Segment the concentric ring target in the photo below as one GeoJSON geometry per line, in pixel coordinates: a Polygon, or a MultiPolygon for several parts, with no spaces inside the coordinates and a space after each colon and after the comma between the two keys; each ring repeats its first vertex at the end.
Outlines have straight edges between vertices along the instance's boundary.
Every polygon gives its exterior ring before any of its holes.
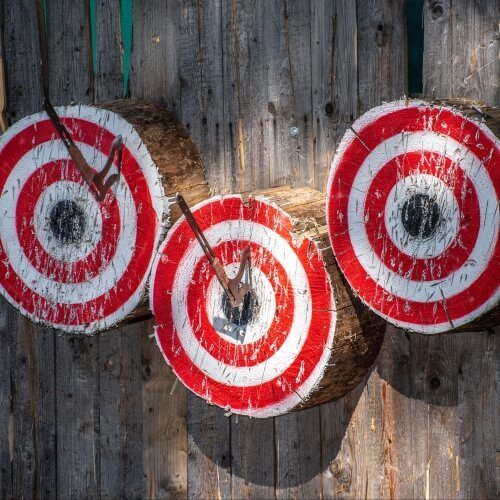
{"type": "MultiPolygon", "coordinates": [[[[140,137],[131,125],[115,113],[87,106],[58,108],[58,113],[88,163],[99,172],[104,166],[114,139],[121,134],[124,142],[120,179],[102,202],[98,202],[74,165],[46,114],[28,116],[11,127],[0,139],[0,291],[17,308],[31,319],[68,331],[91,333],[112,326],[134,310],[142,297],[160,236],[161,221],[164,213],[163,189],[154,164],[140,137]]],[[[118,171],[115,163],[109,174],[118,171]]]]}
{"type": "Polygon", "coordinates": [[[401,101],[374,108],[357,120],[344,137],[333,162],[328,185],[327,216],[332,246],[340,267],[352,288],[369,307],[395,325],[423,333],[434,333],[449,330],[470,322],[495,306],[499,299],[500,250],[499,241],[500,142],[485,125],[470,119],[450,108],[417,101],[401,101]]]}
{"type": "Polygon", "coordinates": [[[336,318],[331,282],[316,243],[307,238],[300,242],[292,239],[292,220],[285,212],[262,197],[251,198],[246,205],[240,196],[225,196],[211,199],[194,206],[193,214],[229,277],[234,276],[239,266],[240,252],[248,246],[251,250],[251,265],[243,279],[251,283],[252,291],[238,308],[231,307],[211,267],[186,220],[182,217],[169,231],[153,267],[150,302],[155,316],[157,341],[168,363],[180,379],[189,389],[209,402],[238,413],[260,417],[265,417],[287,412],[305,401],[321,379],[332,349],[336,318]]]}

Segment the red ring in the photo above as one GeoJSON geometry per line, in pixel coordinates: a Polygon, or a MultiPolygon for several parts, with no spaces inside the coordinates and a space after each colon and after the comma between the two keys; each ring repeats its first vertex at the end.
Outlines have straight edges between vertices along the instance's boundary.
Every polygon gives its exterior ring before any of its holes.
{"type": "MultiPolygon", "coordinates": [[[[112,314],[124,304],[136,290],[145,277],[150,264],[159,222],[153,207],[148,185],[140,165],[128,148],[123,147],[121,176],[127,180],[135,207],[142,207],[137,212],[137,229],[133,253],[128,267],[112,288],[94,299],[80,304],[68,304],[54,303],[32,290],[19,278],[10,264],[6,253],[0,240],[0,261],[5,265],[5,272],[0,274],[0,284],[15,303],[28,313],[55,325],[84,325],[91,324],[112,314]]],[[[51,141],[57,134],[50,120],[42,120],[26,127],[6,143],[0,152],[0,192],[3,192],[5,183],[10,173],[23,156],[29,151],[42,144],[51,141]]],[[[109,131],[97,124],[80,118],[61,117],[62,121],[76,140],[91,145],[104,154],[108,154],[115,136],[109,131]]]]}
{"type": "Polygon", "coordinates": [[[50,271],[50,279],[62,283],[80,283],[91,279],[98,275],[109,263],[115,255],[121,226],[119,209],[116,198],[109,192],[104,201],[99,204],[102,223],[102,236],[92,251],[84,258],[76,262],[68,262],[53,258],[44,248],[36,236],[36,230],[34,224],[34,210],[41,193],[52,184],[59,181],[70,181],[86,186],[80,174],[71,163],[66,160],[57,160],[48,163],[39,168],[30,176],[23,186],[19,195],[16,210],[16,229],[23,252],[34,268],[45,275],[50,271]]]}
{"type": "MultiPolygon", "coordinates": [[[[500,149],[488,135],[471,121],[445,108],[438,108],[410,106],[387,113],[364,126],[351,141],[344,150],[329,183],[328,220],[331,241],[338,263],[351,286],[365,303],[386,317],[405,324],[426,325],[445,323],[471,314],[488,300],[498,290],[497,273],[486,268],[470,287],[455,295],[447,298],[445,304],[436,289],[435,301],[426,303],[408,300],[392,295],[369,276],[358,260],[348,234],[348,203],[353,182],[356,174],[370,152],[385,140],[403,132],[432,131],[440,134],[445,133],[469,149],[478,159],[489,174],[498,198],[500,194],[500,149]],[[346,215],[343,219],[339,214],[346,215]]],[[[497,239],[490,262],[495,263],[500,260],[500,238],[497,239]]]]}
{"type": "Polygon", "coordinates": [[[173,322],[172,314],[171,291],[175,285],[176,268],[193,239],[191,231],[185,220],[170,231],[164,244],[153,280],[152,305],[157,324],[157,338],[163,353],[176,374],[193,392],[215,404],[222,407],[230,406],[234,411],[246,412],[250,409],[260,409],[277,406],[289,397],[297,397],[303,383],[310,377],[323,355],[329,336],[332,320],[332,290],[330,281],[319,253],[309,240],[305,239],[298,248],[293,245],[291,233],[287,228],[291,228],[291,220],[285,213],[257,199],[248,206],[244,205],[239,197],[228,197],[220,201],[205,204],[193,210],[196,218],[203,230],[212,225],[231,220],[247,220],[263,224],[282,236],[296,253],[308,277],[313,312],[308,332],[301,351],[289,366],[272,380],[255,386],[239,387],[221,383],[209,378],[205,372],[194,364],[184,351],[173,322]],[[304,353],[308,356],[305,364],[304,353]]]}
{"type": "Polygon", "coordinates": [[[292,316],[280,315],[279,311],[285,308],[294,309],[294,298],[292,293],[286,295],[278,292],[285,288],[288,282],[288,278],[284,269],[271,253],[264,248],[250,242],[241,240],[224,242],[213,249],[220,261],[229,264],[233,262],[238,262],[238,256],[245,247],[250,246],[255,261],[255,256],[259,255],[258,265],[260,270],[269,277],[273,290],[276,294],[276,313],[267,333],[254,342],[240,345],[225,340],[213,327],[209,319],[204,302],[208,287],[216,275],[205,257],[200,259],[197,264],[193,273],[193,277],[199,277],[189,289],[187,295],[188,315],[194,335],[203,348],[217,359],[228,365],[237,366],[254,366],[264,361],[282,346],[286,338],[285,332],[289,332],[292,322],[292,316]],[[201,272],[204,266],[208,269],[205,273],[201,272]],[[212,351],[216,349],[217,355],[212,351]]]}
{"type": "Polygon", "coordinates": [[[433,154],[429,152],[411,152],[394,158],[381,168],[374,178],[368,189],[365,206],[365,225],[368,238],[372,247],[379,258],[388,268],[406,278],[415,281],[430,281],[444,278],[461,267],[467,260],[474,248],[479,231],[479,222],[477,218],[472,219],[464,214],[479,214],[479,205],[474,187],[461,168],[446,156],[440,165],[432,161],[433,154]],[[453,180],[453,185],[449,187],[454,193],[461,215],[457,234],[446,250],[439,255],[431,258],[417,258],[403,252],[393,242],[385,224],[385,214],[388,196],[393,187],[399,180],[412,175],[425,173],[432,175],[447,184],[453,180]],[[397,268],[390,264],[393,259],[398,262],[397,268]],[[380,239],[379,234],[387,236],[380,239]]]}

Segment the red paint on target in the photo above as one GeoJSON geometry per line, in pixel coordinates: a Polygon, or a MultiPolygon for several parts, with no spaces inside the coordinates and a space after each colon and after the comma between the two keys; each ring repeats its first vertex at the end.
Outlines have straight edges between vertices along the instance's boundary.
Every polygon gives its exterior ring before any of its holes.
{"type": "Polygon", "coordinates": [[[185,219],[180,219],[169,232],[153,268],[150,301],[155,316],[157,341],[168,363],[186,387],[209,402],[238,413],[259,417],[266,417],[289,411],[306,399],[321,378],[332,348],[335,325],[333,294],[328,274],[315,243],[307,238],[300,242],[293,242],[291,219],[286,213],[262,198],[251,199],[244,205],[240,196],[229,196],[222,198],[213,198],[194,207],[192,211],[207,239],[230,276],[236,271],[241,250],[250,244],[252,255],[251,279],[254,299],[251,319],[245,324],[229,325],[230,319],[224,315],[224,293],[185,219]],[[224,329],[216,326],[225,320],[224,329]],[[241,338],[238,333],[238,328],[245,332],[241,338]]]}
{"type": "Polygon", "coordinates": [[[114,113],[85,105],[58,109],[58,113],[89,163],[100,171],[116,135],[122,135],[124,142],[120,183],[114,186],[102,203],[98,202],[74,166],[50,121],[43,113],[27,117],[14,125],[0,139],[0,266],[0,291],[17,308],[31,319],[68,331],[91,333],[112,326],[133,311],[141,299],[160,235],[160,221],[163,215],[162,186],[155,167],[142,141],[130,124],[114,113]]]}
{"type": "Polygon", "coordinates": [[[500,188],[500,145],[498,139],[482,124],[473,121],[451,109],[416,101],[405,101],[378,106],[362,116],[344,136],[333,163],[328,185],[327,214],[331,241],[338,262],[351,287],[371,309],[398,326],[425,333],[445,331],[469,322],[495,306],[499,300],[498,263],[500,257],[498,204],[500,188]]]}

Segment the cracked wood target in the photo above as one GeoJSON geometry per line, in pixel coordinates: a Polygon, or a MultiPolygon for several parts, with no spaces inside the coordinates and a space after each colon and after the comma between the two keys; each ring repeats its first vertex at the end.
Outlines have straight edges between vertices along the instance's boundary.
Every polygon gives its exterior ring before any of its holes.
{"type": "Polygon", "coordinates": [[[365,304],[393,324],[420,333],[436,333],[458,328],[475,320],[489,311],[491,316],[498,312],[500,250],[499,241],[500,143],[498,139],[498,111],[468,106],[462,113],[452,107],[419,101],[399,101],[374,108],[358,119],[346,133],[333,162],[328,187],[327,215],[332,245],[340,267],[351,286],[365,304]]]}
{"type": "MultiPolygon", "coordinates": [[[[123,141],[120,170],[115,159],[108,175],[119,173],[119,179],[100,203],[75,166],[47,115],[43,113],[25,117],[0,138],[0,290],[11,303],[30,319],[70,332],[94,333],[145,314],[144,308],[137,307],[144,300],[145,288],[168,208],[165,203],[162,181],[155,162],[168,171],[168,143],[181,140],[185,135],[176,132],[175,120],[165,112],[144,103],[117,101],[106,106],[114,111],[81,105],[57,108],[57,113],[88,164],[98,173],[103,169],[113,143],[120,134],[123,141]],[[165,138],[166,145],[157,145],[159,136],[165,138]]],[[[195,154],[190,159],[195,163],[195,154]]]]}
{"type": "Polygon", "coordinates": [[[185,386],[208,402],[232,412],[258,417],[268,417],[341,397],[358,383],[370,367],[377,352],[383,335],[383,321],[365,310],[358,315],[342,282],[329,247],[324,212],[324,194],[306,188],[262,191],[247,198],[237,195],[211,198],[193,207],[192,214],[229,278],[235,276],[240,268],[240,259],[250,256],[241,281],[251,288],[239,306],[233,307],[186,219],[182,218],[172,227],[161,247],[153,268],[150,292],[150,302],[155,316],[157,341],[167,362],[185,386]]]}

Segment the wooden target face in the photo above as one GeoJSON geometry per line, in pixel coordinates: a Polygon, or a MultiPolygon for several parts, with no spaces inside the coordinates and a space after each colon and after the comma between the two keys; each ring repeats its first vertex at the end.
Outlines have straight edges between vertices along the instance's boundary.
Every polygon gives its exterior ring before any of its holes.
{"type": "MultiPolygon", "coordinates": [[[[134,310],[141,298],[159,239],[163,208],[161,182],[149,154],[135,130],[116,114],[92,107],[76,106],[56,110],[89,164],[99,172],[104,166],[113,141],[120,134],[124,139],[120,179],[102,202],[98,202],[74,165],[47,115],[43,113],[27,117],[15,124],[0,139],[0,290],[13,305],[31,319],[68,331],[90,333],[112,326],[134,310]]],[[[109,174],[115,173],[118,167],[114,164],[109,174]]]]}
{"type": "Polygon", "coordinates": [[[350,285],[369,307],[395,325],[423,333],[433,333],[449,330],[469,322],[496,305],[499,298],[499,239],[500,143],[486,127],[470,120],[450,108],[430,106],[427,102],[401,101],[380,106],[363,115],[344,136],[333,163],[328,185],[327,214],[331,240],[337,260],[350,285]]]}
{"type": "Polygon", "coordinates": [[[189,389],[209,402],[238,413],[259,417],[266,417],[286,412],[300,404],[318,383],[331,352],[335,327],[334,301],[329,277],[315,243],[307,238],[300,242],[291,239],[292,222],[289,216],[263,198],[250,199],[245,205],[240,196],[228,196],[223,198],[214,198],[193,207],[193,214],[230,278],[234,276],[239,266],[240,252],[248,246],[251,250],[251,270],[244,280],[252,284],[252,291],[238,308],[231,308],[225,294],[185,218],[180,219],[169,232],[153,268],[150,300],[155,317],[157,341],[168,363],[180,379],[189,389]]]}

